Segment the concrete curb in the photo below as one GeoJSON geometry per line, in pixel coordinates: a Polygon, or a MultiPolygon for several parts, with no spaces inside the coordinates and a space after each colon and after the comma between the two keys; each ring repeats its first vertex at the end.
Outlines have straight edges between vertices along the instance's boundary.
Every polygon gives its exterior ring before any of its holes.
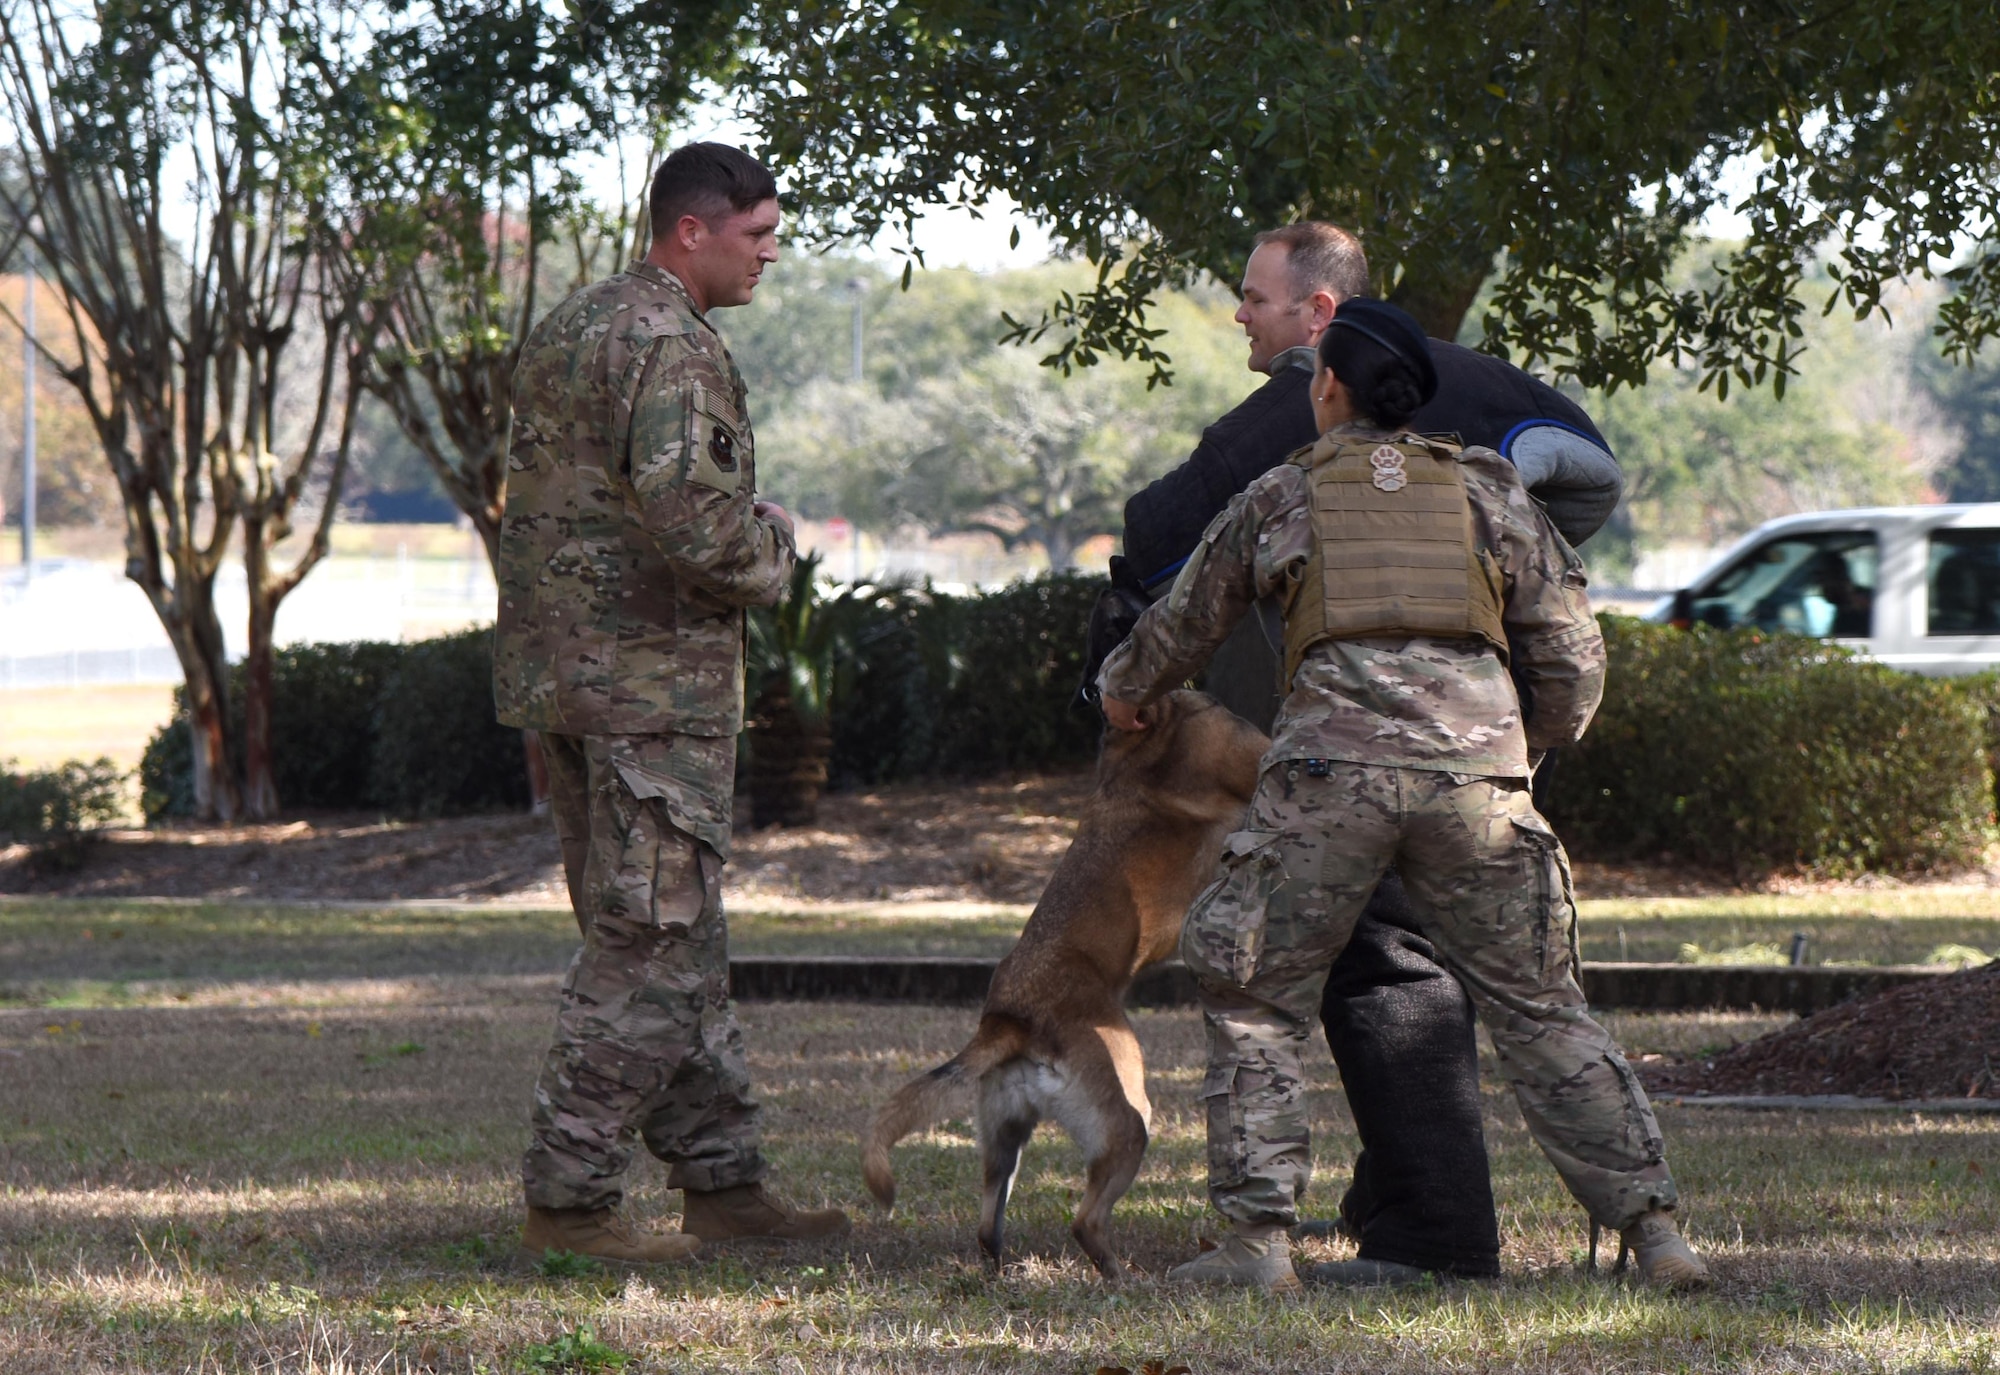
{"type": "MultiPolygon", "coordinates": [[[[1937,977],[1949,971],[1922,966],[1838,967],[1783,967],[1616,963],[1584,963],[1582,984],[1593,1007],[1635,1010],[1757,1010],[1808,1013],[1894,985],[1937,977]]],[[[956,957],[740,956],[731,960],[732,993],[743,1001],[830,1000],[972,1004],[982,1001],[997,961],[956,957]]],[[[1191,1006],[1195,1001],[1195,981],[1185,966],[1173,961],[1144,971],[1135,982],[1127,1003],[1140,1007],[1191,1006]]]]}
{"type": "Polygon", "coordinates": [[[2000,1100],[1964,1098],[1951,1099],[1894,1100],[1846,1095],[1686,1095],[1648,1092],[1653,1106],[1730,1109],[1753,1111],[1844,1111],[1955,1114],[2000,1114],[2000,1100]]]}
{"type": "Polygon", "coordinates": [[[1933,978],[1956,971],[1928,966],[1751,966],[1644,963],[1584,962],[1581,983],[1592,1006],[1630,1010],[1693,1010],[1700,1009],[1786,1011],[1805,1015],[1894,986],[1933,978]]]}

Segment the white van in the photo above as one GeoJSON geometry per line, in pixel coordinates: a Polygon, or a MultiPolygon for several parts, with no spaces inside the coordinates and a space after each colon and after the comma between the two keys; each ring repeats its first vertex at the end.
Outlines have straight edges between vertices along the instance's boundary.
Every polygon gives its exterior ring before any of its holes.
{"type": "Polygon", "coordinates": [[[1646,619],[1681,624],[1700,622],[1727,628],[1754,626],[1833,640],[1883,664],[1933,676],[1961,675],[2000,665],[2000,503],[1853,509],[1796,515],[1767,522],[1740,541],[1687,588],[1649,609],[1646,619]]]}

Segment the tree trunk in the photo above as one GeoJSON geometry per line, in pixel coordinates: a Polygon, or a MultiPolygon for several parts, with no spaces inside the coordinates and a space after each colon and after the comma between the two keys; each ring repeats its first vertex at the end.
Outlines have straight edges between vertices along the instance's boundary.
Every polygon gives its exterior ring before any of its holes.
{"type": "Polygon", "coordinates": [[[1420,274],[1408,272],[1389,295],[1389,300],[1413,316],[1429,337],[1455,343],[1465,317],[1492,269],[1493,255],[1489,251],[1473,249],[1457,261],[1444,264],[1441,269],[1420,274]]]}
{"type": "Polygon", "coordinates": [[[1075,567],[1075,555],[1078,542],[1067,526],[1053,525],[1046,529],[1044,542],[1050,570],[1055,573],[1075,567]]]}
{"type": "MultiPolygon", "coordinates": [[[[273,820],[279,813],[280,801],[275,782],[272,731],[272,701],[274,690],[274,621],[282,592],[272,577],[269,542],[272,532],[268,518],[257,508],[268,501],[249,501],[242,522],[243,551],[248,596],[247,639],[245,669],[243,805],[248,820],[273,820]]],[[[338,501],[338,481],[327,499],[338,501]]]]}
{"type": "Polygon", "coordinates": [[[482,511],[469,514],[469,518],[482,541],[497,585],[500,573],[499,558],[500,532],[500,519],[497,515],[482,511]]]}
{"type": "Polygon", "coordinates": [[[195,812],[198,818],[232,824],[242,814],[242,799],[230,734],[227,695],[227,660],[221,651],[219,629],[213,645],[201,644],[203,637],[191,633],[189,628],[169,626],[187,687],[187,725],[190,731],[195,812]]]}
{"type": "Polygon", "coordinates": [[[276,607],[255,592],[253,584],[249,622],[249,646],[245,666],[245,719],[243,803],[245,817],[254,820],[271,820],[279,815],[280,800],[275,780],[272,734],[272,703],[274,692],[274,648],[272,636],[276,607]]]}
{"type": "Polygon", "coordinates": [[[192,779],[196,816],[228,824],[235,821],[241,813],[241,796],[228,746],[226,705],[212,693],[205,693],[196,698],[191,694],[187,723],[192,739],[192,779]]]}
{"type": "Polygon", "coordinates": [[[207,553],[184,541],[171,552],[175,583],[168,588],[161,567],[157,531],[138,513],[151,509],[128,501],[128,577],[145,591],[175,651],[183,675],[187,704],[186,722],[190,733],[195,816],[228,824],[239,819],[243,809],[238,769],[239,751],[228,708],[228,664],[221,626],[214,607],[212,570],[207,553]]]}

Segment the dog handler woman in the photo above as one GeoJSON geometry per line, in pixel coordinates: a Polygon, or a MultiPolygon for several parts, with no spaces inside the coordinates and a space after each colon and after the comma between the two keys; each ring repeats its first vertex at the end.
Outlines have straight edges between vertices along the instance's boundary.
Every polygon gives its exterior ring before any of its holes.
{"type": "Polygon", "coordinates": [[[1311,1173],[1302,1055],[1329,969],[1385,868],[1400,861],[1421,928],[1475,1002],[1537,1142],[1594,1221],[1622,1232],[1648,1282],[1692,1286],[1707,1276],[1671,1218],[1677,1197],[1652,1109],[1615,1042],[1589,1015],[1575,976],[1567,858],[1529,798],[1530,757],[1579,739],[1601,696],[1605,660],[1579,561],[1500,455],[1398,431],[1437,388],[1422,330],[1406,313],[1377,300],[1348,299],[1321,339],[1311,397],[1323,437],[1250,485],[1212,523],[1169,594],[1145,613],[1098,677],[1106,716],[1119,729],[1145,729],[1144,706],[1197,671],[1259,596],[1277,595],[1285,606],[1286,697],[1244,829],[1228,838],[1221,876],[1195,901],[1184,930],[1181,955],[1197,977],[1211,1041],[1206,1098],[1211,1201],[1232,1227],[1227,1244],[1175,1269],[1177,1280],[1296,1287],[1286,1232],[1311,1173]],[[1531,691],[1526,720],[1508,666],[1509,656],[1531,691]]]}

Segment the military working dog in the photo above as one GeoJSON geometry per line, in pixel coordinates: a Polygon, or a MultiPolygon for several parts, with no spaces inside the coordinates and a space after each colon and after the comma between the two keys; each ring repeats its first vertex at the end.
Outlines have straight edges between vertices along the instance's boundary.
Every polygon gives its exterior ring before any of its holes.
{"type": "Polygon", "coordinates": [[[1214,874],[1226,835],[1238,827],[1257,783],[1259,760],[1269,743],[1262,733],[1201,693],[1176,690],[1150,708],[1150,729],[1106,733],[1096,786],[1079,819],[1078,834],[1049,881],[1016,946],[996,968],[976,1033],[954,1058],[904,1085],[878,1113],[863,1153],[863,1178],[885,1207],[895,1200],[890,1150],[899,1140],[935,1120],[947,1091],[976,1079],[983,1193],[978,1240],[990,1266],[1002,1261],[1004,1213],[1022,1149],[1041,1120],[1052,1117],[1077,1141],[1088,1161],[1087,1185],[1071,1233],[1107,1279],[1125,1274],[1106,1237],[1111,1208],[1133,1183],[1148,1140],[1150,1116],[1141,1051],[1122,1004],[1135,974],[1175,952],[1188,906],[1214,874]]]}

